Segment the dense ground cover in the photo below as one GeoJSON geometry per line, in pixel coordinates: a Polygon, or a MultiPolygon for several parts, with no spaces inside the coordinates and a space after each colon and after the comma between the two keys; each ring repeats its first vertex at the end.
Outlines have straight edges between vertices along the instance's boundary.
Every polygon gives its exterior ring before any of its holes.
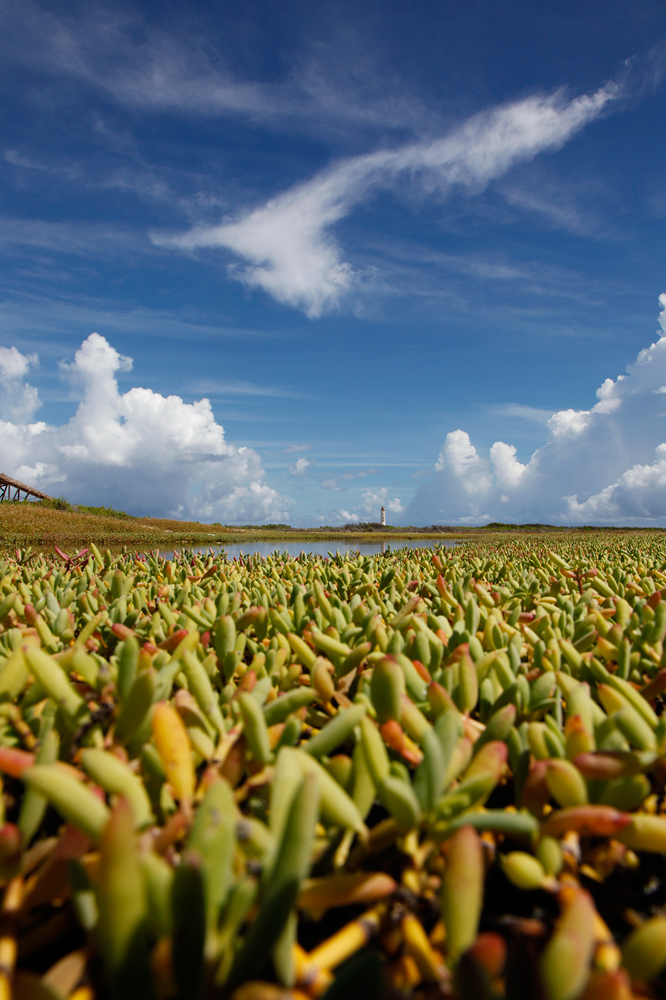
{"type": "Polygon", "coordinates": [[[182,554],[173,559],[89,550],[77,559],[22,552],[0,554],[0,771],[2,775],[0,989],[23,1000],[234,997],[238,1000],[350,996],[612,998],[666,995],[666,817],[662,815],[666,774],[666,653],[666,545],[661,534],[622,538],[604,536],[468,542],[456,549],[404,550],[366,558],[273,557],[232,563],[182,554]]]}

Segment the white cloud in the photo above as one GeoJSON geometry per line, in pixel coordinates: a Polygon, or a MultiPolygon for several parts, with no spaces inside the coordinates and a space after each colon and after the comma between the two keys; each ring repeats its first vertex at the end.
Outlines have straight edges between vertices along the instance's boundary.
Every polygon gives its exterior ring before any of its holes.
{"type": "Polygon", "coordinates": [[[27,373],[30,366],[38,364],[38,357],[36,354],[28,355],[24,355],[15,347],[6,348],[0,346],[0,379],[3,383],[11,380],[23,378],[27,373]]]}
{"type": "Polygon", "coordinates": [[[561,437],[569,435],[574,436],[580,435],[588,425],[590,416],[590,411],[577,411],[572,409],[568,409],[554,413],[552,417],[548,420],[547,425],[555,437],[561,437]]]}
{"type": "Polygon", "coordinates": [[[290,474],[297,476],[301,476],[305,475],[307,469],[311,464],[309,460],[303,457],[297,459],[295,464],[289,467],[290,474]]]}
{"type": "Polygon", "coordinates": [[[330,229],[379,188],[394,187],[401,179],[420,183],[426,193],[450,194],[455,188],[477,193],[516,164],[530,160],[542,151],[558,149],[620,96],[621,89],[611,82],[591,95],[582,95],[567,102],[562,90],[548,96],[536,95],[477,114],[444,137],[348,158],[304,183],[295,186],[245,214],[215,226],[198,226],[181,235],[152,234],[154,243],[189,250],[201,248],[227,248],[247,263],[233,267],[230,274],[249,285],[260,287],[278,301],[304,310],[311,318],[334,309],[359,277],[345,259],[330,229]]]}
{"type": "Polygon", "coordinates": [[[656,448],[657,459],[650,465],[637,464],[626,470],[616,481],[582,503],[578,502],[576,496],[565,498],[568,502],[568,512],[575,521],[615,521],[627,516],[637,518],[666,518],[666,443],[661,443],[656,448]]]}
{"type": "Polygon", "coordinates": [[[384,487],[376,490],[365,490],[362,495],[362,507],[363,511],[366,515],[371,516],[373,521],[378,521],[381,508],[383,505],[389,513],[400,514],[405,510],[399,498],[394,498],[388,499],[388,489],[384,487]]]}
{"type": "Polygon", "coordinates": [[[39,398],[37,389],[24,381],[30,367],[38,366],[38,358],[36,354],[24,355],[15,347],[0,347],[0,417],[28,420],[41,404],[39,398]]]}
{"type": "Polygon", "coordinates": [[[572,523],[666,524],[666,415],[662,399],[666,378],[666,294],[660,296],[662,335],[627,367],[627,374],[605,380],[596,393],[598,402],[588,410],[569,409],[557,412],[548,421],[549,439],[525,464],[518,461],[516,447],[496,441],[489,450],[489,461],[479,454],[464,430],[450,432],[435,464],[434,482],[421,486],[402,518],[409,523],[479,523],[485,520],[572,523]]]}
{"type": "MultiPolygon", "coordinates": [[[[611,413],[618,409],[621,404],[620,400],[615,394],[616,384],[611,378],[607,378],[602,385],[597,390],[596,394],[599,401],[593,408],[594,412],[603,413],[611,413]]],[[[625,376],[618,376],[618,382],[622,380],[625,376]]]]}
{"type": "MultiPolygon", "coordinates": [[[[398,497],[389,498],[387,487],[382,487],[375,490],[364,490],[361,495],[360,503],[348,509],[339,509],[330,511],[328,515],[317,520],[332,524],[371,522],[379,523],[380,519],[381,507],[385,507],[387,514],[387,520],[391,523],[390,515],[397,517],[404,513],[405,507],[398,497]]],[[[322,484],[325,488],[339,491],[340,487],[335,485],[336,480],[332,480],[322,484]]]]}
{"type": "Polygon", "coordinates": [[[338,513],[339,517],[336,519],[342,521],[346,523],[358,523],[360,519],[359,518],[358,514],[347,511],[341,508],[338,513]]]}
{"type": "MultiPolygon", "coordinates": [[[[48,492],[53,484],[72,501],[111,505],[136,513],[244,522],[285,519],[285,499],[266,484],[259,454],[247,447],[238,448],[226,441],[222,425],[217,424],[208,398],[189,404],[174,394],[166,397],[148,388],[136,387],[120,394],[115,373],[132,369],[131,359],[122,356],[100,335],[93,333],[83,342],[71,364],[61,366],[66,376],[80,389],[81,397],[77,410],[67,423],[55,428],[43,422],[28,424],[15,409],[9,420],[0,421],[0,469],[48,492]]],[[[10,352],[6,367],[25,373],[31,360],[10,352]]]]}
{"type": "Polygon", "coordinates": [[[488,463],[479,456],[466,431],[458,430],[447,433],[446,442],[438,457],[435,467],[435,471],[442,471],[447,468],[451,470],[452,474],[460,483],[467,494],[483,494],[490,488],[492,481],[488,469],[488,463]]]}
{"type": "Polygon", "coordinates": [[[499,486],[508,488],[517,487],[527,469],[526,465],[520,463],[516,457],[516,447],[502,442],[495,442],[490,450],[490,458],[494,468],[495,480],[499,486]]]}

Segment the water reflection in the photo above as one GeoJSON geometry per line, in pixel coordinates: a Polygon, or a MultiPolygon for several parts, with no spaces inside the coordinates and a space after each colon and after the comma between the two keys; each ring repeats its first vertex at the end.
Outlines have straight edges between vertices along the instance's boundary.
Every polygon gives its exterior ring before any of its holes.
{"type": "MultiPolygon", "coordinates": [[[[460,540],[447,538],[440,540],[401,540],[355,543],[351,542],[248,542],[231,544],[224,546],[205,546],[195,547],[191,550],[197,554],[206,554],[211,552],[216,555],[226,553],[229,560],[243,556],[259,555],[263,558],[276,552],[285,552],[294,557],[298,557],[302,552],[323,556],[352,553],[359,553],[363,555],[371,555],[382,554],[404,548],[453,547],[460,540]]],[[[173,550],[169,551],[160,549],[160,555],[169,558],[173,556],[173,550]]]]}

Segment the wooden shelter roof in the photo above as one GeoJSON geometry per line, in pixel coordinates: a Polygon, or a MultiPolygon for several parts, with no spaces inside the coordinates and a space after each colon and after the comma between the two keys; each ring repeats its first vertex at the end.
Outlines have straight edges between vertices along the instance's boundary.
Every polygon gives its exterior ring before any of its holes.
{"type": "Polygon", "coordinates": [[[41,500],[53,499],[46,494],[38,490],[12,478],[4,474],[0,473],[0,488],[4,486],[8,486],[35,497],[41,500]]]}

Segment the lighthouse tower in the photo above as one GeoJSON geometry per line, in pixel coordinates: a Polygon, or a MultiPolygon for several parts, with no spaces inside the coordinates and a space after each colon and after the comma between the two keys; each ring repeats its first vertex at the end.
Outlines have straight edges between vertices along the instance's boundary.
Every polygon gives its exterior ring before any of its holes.
{"type": "Polygon", "coordinates": [[[385,507],[383,506],[382,505],[380,519],[382,527],[383,526],[385,526],[386,522],[386,516],[385,507]]]}

